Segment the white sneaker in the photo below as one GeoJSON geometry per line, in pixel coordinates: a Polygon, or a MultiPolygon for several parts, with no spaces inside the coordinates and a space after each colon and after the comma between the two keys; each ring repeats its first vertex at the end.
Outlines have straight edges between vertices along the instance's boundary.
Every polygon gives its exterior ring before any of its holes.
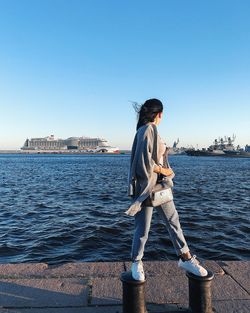
{"type": "Polygon", "coordinates": [[[131,272],[132,272],[132,276],[134,280],[143,281],[145,280],[145,276],[143,268],[143,264],[142,261],[137,261],[132,263],[131,272]]]}
{"type": "Polygon", "coordinates": [[[187,271],[188,272],[201,277],[207,276],[208,273],[206,269],[200,265],[198,259],[197,261],[195,254],[191,259],[187,261],[183,261],[180,259],[179,258],[178,266],[183,269],[187,271]]]}

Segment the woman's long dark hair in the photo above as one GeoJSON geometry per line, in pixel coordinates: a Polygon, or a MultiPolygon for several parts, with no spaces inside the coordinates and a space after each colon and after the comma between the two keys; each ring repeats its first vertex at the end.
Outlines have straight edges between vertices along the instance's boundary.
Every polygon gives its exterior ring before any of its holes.
{"type": "Polygon", "coordinates": [[[153,98],[153,99],[147,99],[143,105],[139,105],[136,103],[133,104],[135,109],[138,114],[138,121],[136,129],[137,130],[142,126],[148,124],[146,123],[152,122],[154,121],[158,113],[164,112],[163,111],[163,105],[161,101],[153,98]]]}

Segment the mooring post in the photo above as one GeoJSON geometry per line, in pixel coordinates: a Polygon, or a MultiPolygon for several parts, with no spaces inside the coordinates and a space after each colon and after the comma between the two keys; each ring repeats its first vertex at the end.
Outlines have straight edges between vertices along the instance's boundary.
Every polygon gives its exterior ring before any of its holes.
{"type": "Polygon", "coordinates": [[[214,277],[214,275],[212,272],[208,271],[208,275],[204,277],[200,277],[187,272],[186,274],[188,278],[189,282],[189,307],[192,313],[213,313],[212,308],[212,301],[211,284],[214,277]]]}
{"type": "Polygon", "coordinates": [[[146,280],[144,281],[138,281],[133,279],[132,276],[131,272],[123,272],[120,277],[121,280],[123,285],[123,313],[147,313],[145,299],[145,284],[146,280]]]}

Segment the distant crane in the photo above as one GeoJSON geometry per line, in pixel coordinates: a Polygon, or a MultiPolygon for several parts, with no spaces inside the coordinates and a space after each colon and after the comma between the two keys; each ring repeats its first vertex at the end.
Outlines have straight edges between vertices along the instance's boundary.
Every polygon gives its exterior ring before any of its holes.
{"type": "Polygon", "coordinates": [[[173,144],[173,149],[177,148],[177,146],[179,142],[179,137],[176,142],[175,140],[173,144]]]}

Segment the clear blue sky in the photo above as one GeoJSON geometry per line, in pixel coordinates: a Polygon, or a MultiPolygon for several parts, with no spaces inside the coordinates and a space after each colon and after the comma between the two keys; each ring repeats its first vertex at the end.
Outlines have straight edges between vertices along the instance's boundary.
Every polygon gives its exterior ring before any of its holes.
{"type": "Polygon", "coordinates": [[[165,106],[164,119],[159,128],[162,136],[170,146],[176,138],[180,137],[180,145],[206,146],[219,136],[237,134],[236,143],[241,145],[250,144],[250,0],[211,0],[207,1],[189,0],[120,1],[116,0],[0,0],[0,148],[19,148],[27,137],[42,137],[52,134],[63,139],[72,136],[98,136],[106,138],[111,144],[123,148],[130,148],[135,130],[136,116],[129,100],[143,102],[148,98],[156,97],[162,100],[165,106]]]}

